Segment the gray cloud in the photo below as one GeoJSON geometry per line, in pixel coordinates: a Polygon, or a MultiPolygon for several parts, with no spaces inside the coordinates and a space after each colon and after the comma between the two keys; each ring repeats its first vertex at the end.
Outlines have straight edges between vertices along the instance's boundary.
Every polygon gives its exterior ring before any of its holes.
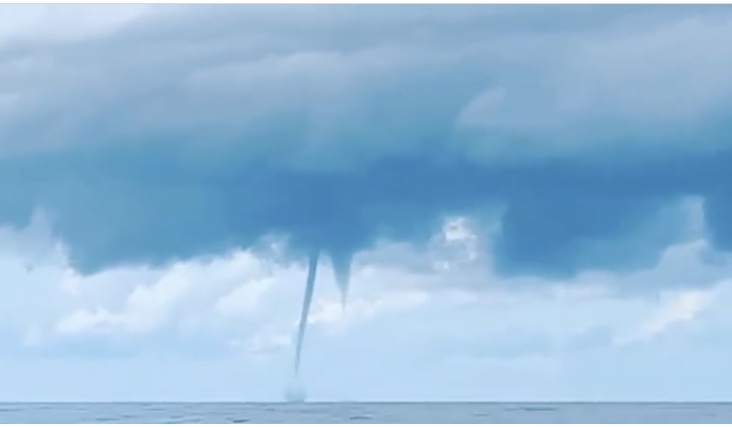
{"type": "MultiPolygon", "coordinates": [[[[79,268],[88,272],[119,263],[159,263],[253,244],[269,233],[290,235],[293,252],[317,246],[344,260],[380,237],[425,242],[446,214],[466,214],[479,223],[487,208],[504,207],[502,231],[493,243],[498,270],[505,274],[571,275],[585,268],[632,269],[657,261],[660,251],[680,237],[687,217],[672,207],[688,194],[704,196],[706,221],[713,241],[720,249],[732,248],[732,232],[725,212],[732,210],[732,194],[726,188],[731,158],[727,120],[732,91],[726,76],[732,68],[732,53],[722,42],[732,30],[730,9],[717,7],[603,6],[447,6],[414,8],[407,6],[161,6],[140,10],[102,31],[95,25],[55,42],[19,30],[0,50],[0,221],[22,225],[36,208],[47,209],[79,268]]],[[[108,20],[109,9],[100,6],[92,11],[108,20]]]]}

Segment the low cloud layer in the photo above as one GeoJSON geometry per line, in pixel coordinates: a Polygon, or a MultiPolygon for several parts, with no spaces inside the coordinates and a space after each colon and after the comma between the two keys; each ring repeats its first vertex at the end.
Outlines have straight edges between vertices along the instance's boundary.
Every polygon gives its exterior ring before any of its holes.
{"type": "Polygon", "coordinates": [[[726,41],[732,33],[732,10],[724,7],[606,6],[239,6],[131,6],[112,12],[109,6],[67,8],[64,13],[46,15],[31,7],[12,9],[21,19],[0,41],[0,221],[19,227],[36,212],[45,212],[80,272],[92,272],[122,264],[154,265],[243,247],[253,248],[272,235],[288,237],[287,253],[297,258],[317,246],[343,265],[382,239],[425,245],[449,216],[467,216],[494,255],[495,270],[504,276],[570,277],[586,270],[631,272],[657,263],[666,249],[689,235],[688,199],[701,200],[705,228],[715,249],[732,249],[729,128],[727,116],[732,110],[732,53],[726,41]],[[83,14],[82,26],[67,25],[83,14]]]}

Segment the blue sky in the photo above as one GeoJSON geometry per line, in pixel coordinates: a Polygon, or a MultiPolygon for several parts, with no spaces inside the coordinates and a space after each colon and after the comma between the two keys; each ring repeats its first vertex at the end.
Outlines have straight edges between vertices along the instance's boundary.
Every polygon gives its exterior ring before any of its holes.
{"type": "Polygon", "coordinates": [[[293,341],[305,280],[305,255],[316,248],[323,252],[305,346],[302,379],[311,400],[725,400],[730,394],[732,271],[732,150],[728,117],[732,110],[732,8],[713,6],[287,6],[1,5],[0,13],[14,16],[0,31],[0,246],[0,379],[0,400],[280,400],[291,375],[293,341]],[[343,311],[333,269],[350,271],[348,306],[343,311]]]}

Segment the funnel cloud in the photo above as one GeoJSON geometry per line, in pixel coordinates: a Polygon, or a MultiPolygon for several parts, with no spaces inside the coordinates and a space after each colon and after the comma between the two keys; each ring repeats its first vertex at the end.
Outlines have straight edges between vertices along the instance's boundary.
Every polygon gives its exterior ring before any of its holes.
{"type": "Polygon", "coordinates": [[[315,251],[309,255],[307,282],[304,291],[303,304],[297,333],[296,344],[296,349],[294,367],[294,373],[296,379],[299,374],[303,343],[307,325],[307,322],[315,286],[315,282],[317,271],[319,252],[315,251]]]}

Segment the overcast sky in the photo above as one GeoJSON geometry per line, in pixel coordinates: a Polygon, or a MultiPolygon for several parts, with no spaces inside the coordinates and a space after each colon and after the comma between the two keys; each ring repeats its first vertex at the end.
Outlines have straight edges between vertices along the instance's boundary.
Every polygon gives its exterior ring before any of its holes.
{"type": "Polygon", "coordinates": [[[291,377],[294,333],[303,294],[306,254],[316,248],[323,251],[301,372],[310,400],[730,400],[732,377],[732,253],[732,8],[716,6],[287,6],[1,5],[0,52],[0,287],[0,400],[280,400],[291,377]],[[344,311],[332,265],[341,273],[350,269],[348,304],[344,311]]]}

